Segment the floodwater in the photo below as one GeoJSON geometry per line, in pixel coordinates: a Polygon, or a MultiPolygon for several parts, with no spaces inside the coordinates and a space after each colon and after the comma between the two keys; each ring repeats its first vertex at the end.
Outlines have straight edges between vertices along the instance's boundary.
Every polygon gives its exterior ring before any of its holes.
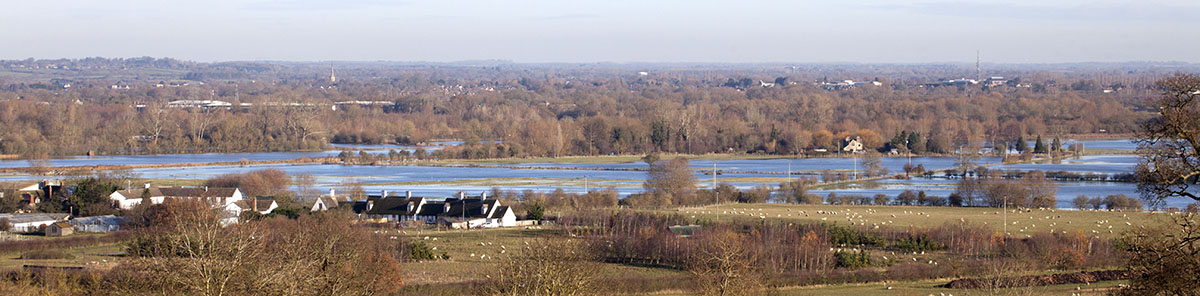
{"type": "MultiPolygon", "coordinates": [[[[275,167],[291,174],[312,174],[317,181],[316,190],[347,190],[347,184],[358,183],[369,192],[392,191],[411,191],[415,194],[434,197],[451,196],[462,190],[476,194],[498,187],[503,190],[549,192],[561,187],[568,192],[583,192],[586,185],[591,189],[612,188],[622,196],[642,192],[641,183],[647,176],[644,162],[594,164],[536,163],[510,165],[454,166],[359,166],[312,164],[276,164],[237,166],[205,166],[181,168],[152,168],[131,170],[140,177],[156,179],[203,179],[227,173],[238,173],[275,167]]],[[[698,160],[690,162],[698,178],[698,186],[706,188],[712,186],[712,172],[714,165],[719,173],[716,177],[718,183],[728,182],[742,189],[767,184],[774,186],[785,177],[819,177],[823,171],[834,171],[849,174],[862,170],[862,158],[806,158],[808,159],[698,160]]],[[[254,161],[334,156],[341,150],[329,150],[317,152],[248,153],[81,157],[51,160],[52,166],[195,163],[235,161],[242,159],[254,161]]],[[[1109,174],[1130,173],[1138,158],[1131,155],[1096,155],[1050,163],[1004,165],[999,158],[986,157],[979,160],[979,164],[991,164],[995,169],[1057,171],[1109,174]]],[[[813,190],[812,193],[824,195],[832,192],[870,196],[880,193],[893,197],[905,190],[923,190],[930,195],[945,197],[954,191],[956,181],[940,178],[915,178],[910,180],[888,179],[825,190],[813,190]]],[[[1130,183],[1098,182],[1056,182],[1058,186],[1057,198],[1060,208],[1068,208],[1075,195],[1100,196],[1111,194],[1137,195],[1136,186],[1130,183]]],[[[910,162],[914,165],[920,164],[931,170],[949,168],[955,165],[954,157],[913,157],[910,162]]],[[[388,150],[415,149],[417,146],[383,145],[335,145],[335,148],[368,150],[377,153],[384,153],[388,150]]],[[[885,157],[880,160],[884,168],[899,173],[910,159],[905,157],[885,157]]],[[[1098,141],[1088,147],[1131,147],[1116,141],[1098,141]]],[[[0,168],[29,166],[27,161],[0,161],[0,168]]],[[[0,175],[0,180],[29,180],[30,176],[0,175]]],[[[1183,207],[1191,200],[1168,200],[1168,206],[1183,207]]],[[[456,144],[448,142],[420,148],[428,150],[456,144]]]]}

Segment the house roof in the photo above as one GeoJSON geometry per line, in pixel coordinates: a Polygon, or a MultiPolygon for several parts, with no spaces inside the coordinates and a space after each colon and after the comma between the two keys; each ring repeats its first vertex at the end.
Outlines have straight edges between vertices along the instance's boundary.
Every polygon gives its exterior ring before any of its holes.
{"type": "Polygon", "coordinates": [[[332,198],[327,196],[322,196],[317,199],[317,202],[324,204],[326,208],[333,208],[338,207],[339,203],[336,198],[332,198]]]}
{"type": "Polygon", "coordinates": [[[413,197],[409,198],[399,197],[387,197],[385,198],[380,198],[368,201],[374,203],[370,210],[366,211],[367,214],[382,215],[413,215],[414,213],[409,211],[408,206],[411,203],[416,204],[420,204],[424,197],[413,197]]]}
{"type": "Polygon", "coordinates": [[[214,187],[204,187],[200,188],[194,187],[159,187],[158,189],[162,194],[162,196],[169,197],[233,197],[235,192],[237,191],[237,188],[214,187]]]}
{"type": "Polygon", "coordinates": [[[435,216],[442,215],[445,211],[445,207],[444,203],[438,202],[433,203],[428,203],[423,206],[416,215],[423,216],[435,216]]]}
{"type": "Polygon", "coordinates": [[[510,211],[510,207],[508,206],[498,206],[489,218],[499,218],[503,217],[506,212],[510,211]]]}
{"type": "Polygon", "coordinates": [[[461,200],[448,200],[451,207],[443,216],[456,217],[483,218],[488,218],[490,215],[491,209],[494,209],[498,203],[495,199],[465,199],[461,200]],[[486,204],[489,211],[485,212],[483,208],[486,204]]]}
{"type": "Polygon", "coordinates": [[[271,209],[271,204],[276,202],[272,199],[264,199],[256,198],[254,199],[250,199],[240,200],[233,203],[243,210],[264,211],[271,209]]]}
{"type": "Polygon", "coordinates": [[[156,187],[149,188],[137,188],[115,191],[126,199],[138,199],[142,198],[143,191],[149,190],[151,197],[163,196],[163,193],[156,187]]]}
{"type": "Polygon", "coordinates": [[[64,221],[60,221],[52,224],[54,226],[56,226],[60,228],[72,228],[72,225],[68,222],[64,221]]]}

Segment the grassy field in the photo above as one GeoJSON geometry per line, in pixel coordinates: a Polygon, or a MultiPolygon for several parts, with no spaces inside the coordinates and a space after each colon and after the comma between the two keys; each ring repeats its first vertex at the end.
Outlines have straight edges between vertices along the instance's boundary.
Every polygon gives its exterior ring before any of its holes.
{"type": "MultiPolygon", "coordinates": [[[[836,223],[846,225],[858,225],[925,228],[938,226],[950,222],[966,221],[972,223],[985,224],[999,232],[1004,229],[1005,211],[998,208],[854,205],[740,204],[721,204],[723,205],[666,210],[662,212],[675,213],[700,219],[775,219],[784,221],[836,223]]],[[[1091,236],[1111,238],[1140,225],[1155,225],[1169,221],[1169,214],[1160,213],[1091,211],[1040,209],[1017,210],[1009,208],[1007,216],[1008,233],[1016,238],[1025,237],[1035,232],[1072,232],[1079,230],[1091,236]]]]}
{"type": "MultiPolygon", "coordinates": [[[[405,272],[405,283],[414,285],[462,282],[480,280],[495,272],[503,260],[529,243],[536,244],[538,239],[565,240],[556,230],[511,228],[508,229],[490,229],[463,231],[459,230],[440,231],[436,230],[381,230],[382,235],[395,235],[398,239],[403,235],[408,235],[429,245],[437,255],[445,254],[450,256],[450,260],[440,260],[402,263],[402,268],[405,272]]],[[[639,267],[615,264],[603,264],[602,276],[609,277],[627,276],[656,277],[682,274],[682,271],[658,268],[639,267]]]]}
{"type": "MultiPolygon", "coordinates": [[[[406,285],[452,284],[483,280],[501,266],[502,259],[528,242],[533,243],[539,239],[566,239],[558,232],[549,227],[545,229],[495,229],[464,231],[412,230],[380,230],[385,235],[406,235],[422,241],[435,249],[436,254],[447,253],[452,259],[402,263],[406,285]]],[[[1097,283],[1015,288],[996,291],[977,289],[951,289],[939,287],[953,279],[929,280],[787,287],[776,290],[773,294],[780,295],[1068,295],[1076,292],[1082,295],[1102,295],[1124,281],[1116,281],[1097,283]]],[[[674,280],[688,275],[685,271],[660,268],[654,268],[605,263],[601,271],[601,278],[622,278],[633,277],[653,279],[674,280]]],[[[895,208],[923,209],[932,216],[945,218],[957,211],[931,211],[926,207],[897,207],[895,208]]],[[[690,291],[669,290],[653,293],[657,295],[691,295],[690,291]]],[[[1114,213],[1083,213],[1080,217],[1108,216],[1114,213]]],[[[785,213],[787,208],[811,211],[814,207],[781,207],[785,213]]],[[[918,218],[914,216],[901,221],[934,220],[918,218]]],[[[1048,271],[1031,271],[1021,274],[1040,274],[1048,271]]],[[[716,209],[732,210],[735,206],[723,206],[716,209]]],[[[851,211],[858,209],[865,211],[865,207],[852,207],[851,211]]],[[[937,222],[928,222],[924,225],[936,225],[937,222]]],[[[768,205],[762,205],[765,213],[768,205]]],[[[759,205],[753,205],[756,211],[759,205]]],[[[827,209],[833,211],[833,206],[827,209]]]]}

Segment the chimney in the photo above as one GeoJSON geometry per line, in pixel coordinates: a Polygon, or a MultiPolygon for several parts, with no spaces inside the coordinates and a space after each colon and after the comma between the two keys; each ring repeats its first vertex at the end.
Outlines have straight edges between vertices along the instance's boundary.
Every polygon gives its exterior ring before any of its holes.
{"type": "Polygon", "coordinates": [[[412,196],[412,192],[410,191],[406,191],[406,198],[411,198],[412,196]]]}
{"type": "Polygon", "coordinates": [[[381,190],[381,198],[384,198],[388,196],[388,192],[385,188],[384,190],[381,190]]]}
{"type": "Polygon", "coordinates": [[[460,191],[459,194],[459,200],[464,200],[465,198],[465,192],[460,191]]]}
{"type": "Polygon", "coordinates": [[[149,189],[151,187],[150,183],[145,183],[144,186],[145,189],[149,189]]]}
{"type": "Polygon", "coordinates": [[[329,196],[330,198],[334,198],[335,196],[335,190],[334,188],[330,188],[329,191],[329,196]]]}
{"type": "Polygon", "coordinates": [[[481,200],[485,200],[487,197],[487,192],[485,191],[484,190],[481,194],[480,198],[481,200]]]}

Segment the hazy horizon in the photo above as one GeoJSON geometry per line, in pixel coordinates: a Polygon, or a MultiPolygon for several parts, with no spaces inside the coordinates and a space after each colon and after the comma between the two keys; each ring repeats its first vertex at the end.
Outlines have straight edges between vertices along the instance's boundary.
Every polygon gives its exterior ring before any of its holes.
{"type": "Polygon", "coordinates": [[[1045,64],[1098,62],[1200,62],[1200,30],[1187,30],[1200,26],[1200,3],[1172,0],[1142,1],[988,1],[815,1],[800,3],[777,1],[722,2],[669,0],[643,3],[632,1],[394,1],[358,0],[331,2],[309,0],[176,2],[167,4],[147,0],[93,1],[67,0],[12,3],[0,15],[0,23],[11,46],[0,47],[0,59],[114,57],[167,57],[200,62],[241,61],[451,62],[496,60],[520,63],[817,63],[895,64],[974,63],[977,49],[986,64],[1045,64]]]}

